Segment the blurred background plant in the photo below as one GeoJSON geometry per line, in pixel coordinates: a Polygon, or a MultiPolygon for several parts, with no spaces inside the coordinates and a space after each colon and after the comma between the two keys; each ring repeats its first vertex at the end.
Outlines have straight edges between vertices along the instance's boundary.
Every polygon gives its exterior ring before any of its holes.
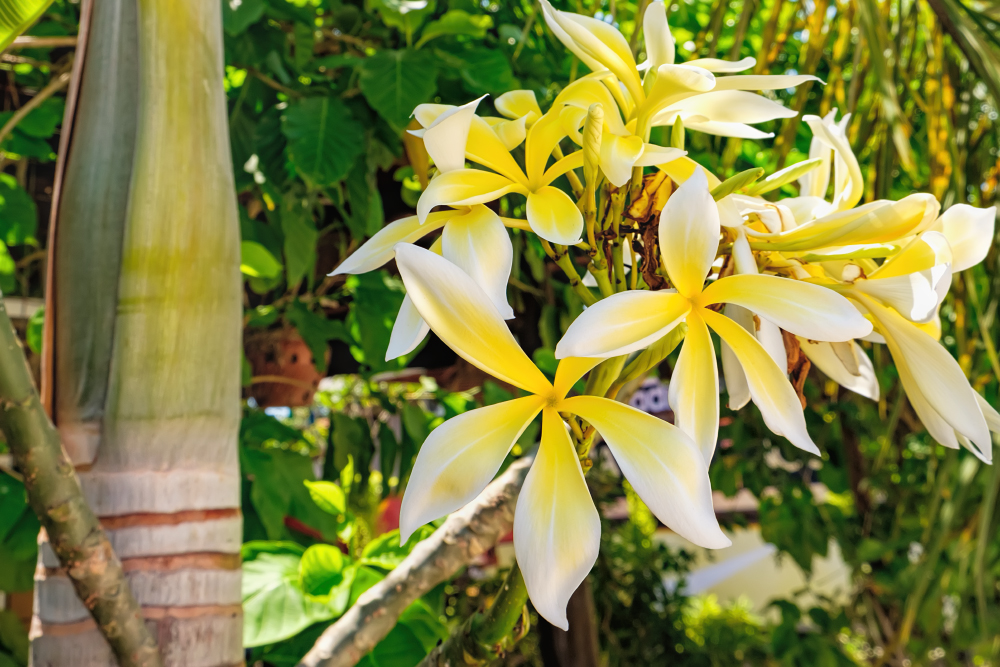
{"type": "MultiPolygon", "coordinates": [[[[405,132],[413,106],[430,101],[454,104],[520,87],[534,90],[543,107],[585,70],[546,29],[534,0],[222,0],[230,132],[240,208],[245,299],[244,418],[240,441],[244,486],[244,589],[248,664],[294,665],[328,624],[408,553],[393,529],[412,460],[428,432],[449,416],[510,397],[433,338],[399,361],[383,361],[403,289],[392,267],[357,277],[326,275],[386,222],[411,213],[427,177],[427,156],[405,132]]],[[[589,580],[592,638],[567,638],[532,615],[532,629],[503,664],[709,665],[996,664],[1000,651],[1000,553],[995,514],[1000,470],[933,443],[908,404],[889,360],[878,346],[872,351],[882,397],[875,403],[846,392],[814,370],[806,386],[807,418],[824,454],[820,462],[770,438],[753,409],[724,414],[720,448],[711,468],[715,490],[752,504],[723,516],[728,528],[758,532],[774,553],[806,574],[806,585],[773,601],[727,600],[689,592],[704,556],[664,538],[654,519],[604,462],[589,482],[606,516],[601,556],[589,580]],[[838,595],[808,594],[818,562],[834,556],[843,562],[845,587],[838,595]],[[592,663],[567,661],[568,642],[592,643],[598,637],[592,663]]],[[[692,156],[722,177],[756,166],[773,170],[806,158],[810,138],[800,114],[852,113],[848,134],[866,177],[865,201],[927,191],[949,204],[993,205],[1000,177],[1000,10],[992,3],[967,0],[679,0],[667,6],[680,59],[756,57],[755,73],[816,73],[823,81],[773,95],[800,116],[771,124],[774,140],[727,139],[691,132],[686,145],[692,156]]],[[[25,301],[20,325],[30,348],[38,351],[46,268],[46,229],[68,70],[78,23],[78,4],[56,0],[38,23],[0,55],[0,290],[25,301]]],[[[995,248],[981,266],[959,275],[943,311],[944,341],[980,392],[996,406],[1000,363],[997,352],[1000,269],[995,248]]],[[[365,660],[372,665],[411,666],[497,589],[505,556],[500,547],[495,557],[476,564],[409,607],[396,629],[365,660]]],[[[515,254],[510,290],[514,333],[543,369],[554,369],[553,346],[582,306],[567,284],[548,272],[536,238],[512,230],[515,254]]],[[[0,590],[12,594],[0,619],[0,666],[27,664],[19,593],[31,590],[38,526],[7,456],[0,454],[0,590]]],[[[568,0],[555,5],[613,23],[642,52],[636,21],[648,0],[568,0]]],[[[536,432],[529,428],[513,455],[529,450],[536,432]]],[[[668,379],[673,358],[655,372],[668,379]]],[[[514,216],[523,202],[502,202],[514,216]]]]}

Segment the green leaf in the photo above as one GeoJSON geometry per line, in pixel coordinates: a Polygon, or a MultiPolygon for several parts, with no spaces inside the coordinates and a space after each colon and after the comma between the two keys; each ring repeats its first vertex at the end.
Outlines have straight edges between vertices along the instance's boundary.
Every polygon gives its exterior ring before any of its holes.
{"type": "Polygon", "coordinates": [[[244,620],[244,647],[253,647],[273,643],[293,636],[313,623],[331,619],[335,615],[329,606],[306,595],[301,586],[299,574],[300,557],[289,554],[260,553],[255,559],[243,563],[242,591],[244,620]]]}
{"type": "Polygon", "coordinates": [[[374,271],[365,274],[350,276],[347,283],[348,288],[354,292],[348,320],[352,336],[357,343],[350,349],[357,360],[375,371],[401,367],[400,361],[386,362],[385,357],[395,319],[405,295],[400,280],[391,277],[384,271],[374,271]]]}
{"type": "Polygon", "coordinates": [[[13,292],[16,286],[15,276],[16,264],[14,260],[11,256],[6,245],[0,240],[0,292],[7,294],[13,292]]]}
{"type": "Polygon", "coordinates": [[[376,181],[375,170],[370,168],[367,160],[358,160],[345,182],[346,196],[351,209],[351,214],[346,222],[356,240],[372,236],[380,230],[384,221],[384,215],[381,198],[376,181]]]}
{"type": "Polygon", "coordinates": [[[436,90],[437,68],[433,57],[423,51],[402,50],[398,51],[386,50],[366,59],[360,66],[359,86],[368,103],[400,134],[408,123],[410,116],[417,105],[429,101],[436,90]]]}
{"type": "Polygon", "coordinates": [[[300,200],[293,196],[289,196],[282,210],[281,223],[284,236],[284,252],[286,264],[286,282],[291,287],[297,286],[313,267],[316,259],[316,243],[319,235],[313,223],[311,210],[307,200],[300,200]]]}
{"type": "Polygon", "coordinates": [[[327,343],[331,340],[336,339],[341,340],[349,344],[353,342],[349,336],[343,322],[336,320],[330,320],[309,310],[304,304],[297,300],[291,304],[284,316],[297,330],[313,354],[314,363],[318,371],[323,372],[326,367],[326,359],[327,343]]]}
{"type": "Polygon", "coordinates": [[[422,599],[417,599],[403,611],[399,618],[398,622],[404,625],[414,633],[423,645],[426,652],[430,652],[439,642],[446,639],[449,635],[448,628],[422,599]]]}
{"type": "Polygon", "coordinates": [[[288,153],[292,164],[301,177],[311,186],[319,188],[331,186],[346,176],[354,162],[364,152],[364,128],[354,119],[346,105],[337,98],[324,96],[296,100],[290,103],[282,118],[282,131],[288,141],[288,153]]]}
{"type": "Polygon", "coordinates": [[[427,17],[433,14],[436,8],[435,0],[369,0],[368,4],[371,9],[377,10],[382,20],[387,26],[395,28],[407,35],[407,42],[427,17]]]}
{"type": "Polygon", "coordinates": [[[464,65],[460,71],[460,75],[467,85],[475,92],[495,94],[499,94],[519,87],[520,83],[513,75],[509,61],[504,53],[498,50],[483,48],[477,48],[461,54],[464,65]]]}
{"type": "Polygon", "coordinates": [[[28,322],[26,332],[26,340],[29,347],[35,354],[41,354],[42,346],[42,337],[45,315],[45,311],[44,306],[37,309],[28,322]]]}
{"type": "Polygon", "coordinates": [[[336,516],[344,514],[347,510],[346,496],[342,488],[333,482],[325,481],[319,481],[313,482],[308,480],[304,482],[309,492],[310,496],[319,508],[329,514],[336,516]]]}
{"type": "Polygon", "coordinates": [[[493,18],[486,14],[472,15],[463,10],[455,9],[447,12],[439,19],[429,23],[424,30],[420,40],[416,43],[416,48],[437,37],[449,35],[466,35],[478,39],[484,38],[488,29],[493,26],[493,18]]]}
{"type": "Polygon", "coordinates": [[[386,577],[380,570],[361,565],[357,567],[356,573],[353,580],[350,593],[349,606],[353,606],[360,595],[386,577]]]}
{"type": "Polygon", "coordinates": [[[416,531],[405,544],[400,544],[400,537],[398,529],[384,534],[368,543],[362,552],[362,563],[391,570],[401,563],[417,544],[431,535],[437,529],[432,525],[425,525],[416,531]]]}
{"type": "Polygon", "coordinates": [[[414,667],[427,655],[424,645],[411,629],[405,625],[397,624],[382,641],[378,643],[369,655],[356,664],[360,667],[414,667]]]}
{"type": "Polygon", "coordinates": [[[281,274],[282,264],[262,245],[253,241],[242,241],[241,246],[241,262],[240,269],[243,274],[254,278],[275,279],[281,274]]]}
{"type": "Polygon", "coordinates": [[[5,0],[0,7],[0,51],[6,50],[9,45],[41,16],[53,0],[5,0]]]}
{"type": "Polygon", "coordinates": [[[30,645],[27,630],[13,611],[3,609],[0,613],[0,645],[10,652],[19,663],[24,665],[28,665],[30,645]]]}
{"type": "Polygon", "coordinates": [[[309,594],[319,596],[328,595],[333,588],[342,582],[344,578],[345,558],[340,549],[334,546],[325,544],[318,544],[309,547],[303,555],[300,562],[300,576],[303,588],[309,594]]]}
{"type": "Polygon", "coordinates": [[[16,179],[8,174],[0,173],[0,240],[11,246],[23,245],[27,243],[35,243],[35,236],[37,229],[37,210],[35,202],[27,192],[21,188],[16,179]]]}
{"type": "Polygon", "coordinates": [[[223,25],[226,33],[236,37],[262,18],[266,7],[264,0],[223,0],[223,25]]]}
{"type": "MultiPolygon", "coordinates": [[[[16,131],[34,139],[47,139],[52,137],[63,118],[65,102],[63,98],[48,98],[19,121],[16,127],[16,131]]],[[[4,124],[14,115],[14,111],[0,112],[0,124],[4,124]]]]}

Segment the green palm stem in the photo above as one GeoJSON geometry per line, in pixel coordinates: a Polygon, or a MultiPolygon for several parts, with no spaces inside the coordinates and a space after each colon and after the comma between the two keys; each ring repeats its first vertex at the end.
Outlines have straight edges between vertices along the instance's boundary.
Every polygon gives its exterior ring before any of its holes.
{"type": "Polygon", "coordinates": [[[4,305],[0,300],[0,427],[23,478],[30,505],[41,521],[51,546],[78,594],[114,653],[120,667],[158,667],[162,664],[156,643],[145,623],[139,606],[125,578],[124,570],[96,516],[85,500],[79,479],[62,445],[58,432],[44,410],[4,305]]]}

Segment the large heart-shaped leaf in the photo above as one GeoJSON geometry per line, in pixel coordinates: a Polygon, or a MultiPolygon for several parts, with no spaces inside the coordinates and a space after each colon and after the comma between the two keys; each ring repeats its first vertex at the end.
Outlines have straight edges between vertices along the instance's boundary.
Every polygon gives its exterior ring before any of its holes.
{"type": "Polygon", "coordinates": [[[343,179],[348,173],[355,160],[364,150],[364,129],[352,115],[349,109],[338,98],[323,96],[292,101],[283,116],[282,130],[288,141],[288,153],[291,161],[302,178],[315,187],[328,187],[343,179]]]}
{"type": "Polygon", "coordinates": [[[256,558],[243,564],[243,576],[244,646],[251,647],[274,643],[292,637],[313,623],[331,619],[336,615],[329,605],[306,594],[302,589],[299,571],[301,556],[290,551],[286,553],[259,553],[256,558]]]}
{"type": "Polygon", "coordinates": [[[400,134],[406,126],[410,116],[417,105],[429,101],[436,90],[437,69],[434,57],[423,51],[404,50],[396,51],[386,50],[364,60],[360,66],[359,87],[370,105],[400,134]]]}

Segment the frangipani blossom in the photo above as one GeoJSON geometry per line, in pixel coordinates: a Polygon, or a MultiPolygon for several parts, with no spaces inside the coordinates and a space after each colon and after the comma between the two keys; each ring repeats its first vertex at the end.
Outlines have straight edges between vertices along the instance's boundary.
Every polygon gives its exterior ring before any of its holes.
{"type": "Polygon", "coordinates": [[[758,138],[771,136],[753,128],[748,124],[795,116],[795,112],[761,96],[744,91],[790,88],[818,78],[808,75],[737,76],[716,78],[713,74],[741,71],[754,66],[752,57],[735,63],[713,59],[701,59],[678,65],[674,63],[675,50],[663,2],[654,0],[645,10],[644,32],[649,58],[641,67],[636,65],[628,43],[617,29],[597,19],[557,10],[546,0],[541,0],[545,21],[559,40],[595,73],[607,71],[618,81],[610,80],[606,83],[628,120],[638,119],[637,134],[643,139],[649,127],[672,124],[679,118],[691,129],[724,136],[758,138]]]}
{"type": "Polygon", "coordinates": [[[963,271],[983,261],[994,241],[997,206],[982,209],[964,204],[957,204],[948,208],[934,223],[929,226],[930,230],[942,233],[948,241],[952,257],[952,272],[963,271]]]}
{"type": "Polygon", "coordinates": [[[857,294],[857,300],[868,310],[885,340],[897,368],[903,387],[912,406],[931,436],[942,445],[955,449],[964,446],[986,463],[992,462],[992,445],[990,431],[1000,433],[1000,415],[971,386],[956,360],[932,337],[908,321],[893,309],[864,294],[857,294]]]}
{"type": "Polygon", "coordinates": [[[433,208],[442,205],[457,207],[489,203],[511,192],[527,196],[526,218],[531,229],[541,237],[551,242],[567,245],[579,241],[583,226],[583,217],[573,200],[564,192],[550,184],[571,169],[583,166],[583,155],[579,151],[546,168],[553,151],[567,134],[559,118],[559,109],[554,109],[536,121],[528,131],[525,141],[525,170],[521,168],[510,153],[506,145],[486,121],[476,116],[472,118],[464,153],[468,159],[491,170],[463,169],[441,173],[432,180],[418,201],[417,216],[421,222],[425,221],[433,208]]]}
{"type": "Polygon", "coordinates": [[[554,383],[550,383],[517,344],[489,297],[456,266],[439,256],[415,246],[403,244],[396,248],[397,264],[413,304],[439,337],[463,358],[488,373],[527,392],[527,396],[464,413],[435,428],[420,449],[403,498],[400,516],[400,539],[405,541],[419,526],[458,509],[476,497],[493,478],[522,430],[542,412],[541,445],[517,501],[514,525],[515,552],[530,597],[537,611],[554,625],[567,629],[566,604],[595,562],[599,550],[600,520],[586,485],[578,456],[559,413],[574,413],[594,426],[606,441],[626,477],[656,516],[673,530],[702,547],[721,548],[731,544],[717,526],[706,467],[695,443],[678,428],[619,402],[592,396],[566,397],[573,384],[597,364],[597,359],[565,358],[558,367],[554,383]]]}
{"type": "MultiPolygon", "coordinates": [[[[415,216],[409,216],[386,225],[335,269],[331,275],[364,273],[377,269],[395,257],[395,246],[401,243],[412,243],[443,227],[441,238],[435,243],[441,255],[458,266],[482,288],[503,318],[510,319],[515,316],[507,301],[506,290],[513,262],[513,246],[502,221],[491,209],[481,205],[431,213],[423,223],[415,216]]],[[[386,360],[390,360],[409,353],[421,342],[428,332],[428,328],[407,295],[404,300],[391,333],[386,360]]]]}
{"type": "Polygon", "coordinates": [[[864,180],[856,157],[851,149],[846,133],[852,115],[846,114],[839,123],[835,120],[837,111],[833,110],[824,117],[807,115],[802,118],[809,126],[813,133],[808,159],[823,159],[819,167],[805,174],[799,179],[800,196],[784,199],[781,203],[793,211],[799,224],[836,212],[851,209],[860,201],[863,194],[864,180]],[[833,200],[828,202],[826,198],[832,171],[834,185],[833,200]]]}
{"type": "Polygon", "coordinates": [[[668,200],[659,220],[660,255],[675,290],[620,292],[590,307],[574,321],[556,348],[556,357],[583,356],[613,357],[641,349],[660,339],[683,320],[689,326],[670,385],[670,398],[678,426],[696,440],[707,462],[711,459],[717,441],[719,406],[718,373],[709,328],[713,329],[732,350],[746,374],[749,391],[769,428],[806,451],[818,452],[808,433],[799,399],[785,376],[785,369],[774,362],[755,337],[738,324],[708,307],[720,303],[735,304],[761,314],[783,329],[814,340],[849,340],[869,334],[872,325],[844,298],[820,286],[764,274],[727,276],[703,287],[717,254],[721,229],[719,211],[703,175],[697,171],[668,200]]]}
{"type": "Polygon", "coordinates": [[[580,146],[584,143],[580,130],[586,120],[588,109],[594,104],[600,104],[604,112],[604,124],[601,138],[600,167],[610,183],[616,187],[622,187],[632,178],[632,168],[665,164],[686,155],[685,151],[675,148],[667,148],[648,143],[634,133],[636,122],[632,122],[627,126],[622,120],[617,104],[605,85],[593,74],[569,84],[556,98],[552,108],[566,106],[571,109],[563,113],[563,122],[571,139],[580,146]]]}

